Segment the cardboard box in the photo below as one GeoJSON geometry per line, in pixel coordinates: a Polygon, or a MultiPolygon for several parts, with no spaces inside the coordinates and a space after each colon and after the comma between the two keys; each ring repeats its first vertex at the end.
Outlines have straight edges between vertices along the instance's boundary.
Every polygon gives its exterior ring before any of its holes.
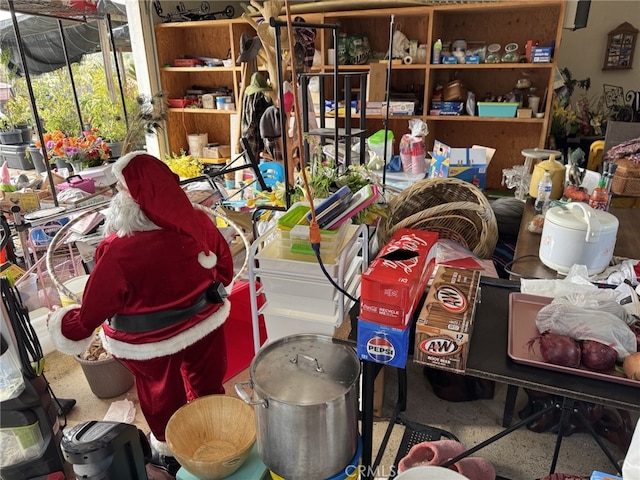
{"type": "Polygon", "coordinates": [[[215,158],[213,159],[230,158],[231,156],[231,145],[209,145],[203,148],[203,157],[206,158],[215,158]]]}
{"type": "MultiPolygon", "coordinates": [[[[395,101],[392,100],[388,102],[389,107],[389,115],[413,115],[415,111],[415,102],[411,101],[395,101]]],[[[384,112],[387,104],[386,102],[382,102],[382,111],[384,112]]]]}
{"type": "Polygon", "coordinates": [[[593,471],[591,475],[590,480],[623,480],[623,477],[617,476],[619,475],[610,474],[598,471],[593,471]]]}
{"type": "Polygon", "coordinates": [[[117,179],[113,173],[112,169],[114,164],[108,162],[107,164],[95,167],[89,168],[83,170],[78,173],[82,178],[93,178],[95,181],[95,187],[108,187],[117,183],[117,179]]]}
{"type": "Polygon", "coordinates": [[[552,54],[553,48],[549,46],[550,47],[538,46],[534,46],[531,50],[531,63],[550,63],[552,60],[552,54]]]}
{"type": "Polygon", "coordinates": [[[7,211],[11,211],[11,207],[18,205],[22,213],[29,212],[40,208],[41,200],[51,194],[47,191],[39,190],[29,190],[22,192],[0,192],[0,204],[3,210],[7,211]]]}
{"type": "Polygon", "coordinates": [[[436,139],[431,155],[430,166],[427,175],[428,178],[446,177],[447,178],[457,178],[473,184],[479,188],[484,190],[486,178],[486,170],[496,150],[490,148],[476,145],[474,145],[470,148],[453,148],[437,140],[436,139]]]}
{"type": "Polygon", "coordinates": [[[366,100],[367,104],[370,102],[377,102],[382,103],[386,97],[386,87],[387,65],[378,63],[371,63],[369,66],[370,70],[367,79],[367,96],[366,100]]]}
{"type": "MultiPolygon", "coordinates": [[[[59,206],[64,207],[68,210],[90,206],[99,204],[110,201],[112,194],[112,190],[107,187],[99,187],[94,194],[72,201],[65,202],[59,201],[59,206]]],[[[53,196],[47,191],[47,195],[41,199],[40,204],[41,208],[52,208],[56,205],[53,200],[53,196]]]]}
{"type": "MultiPolygon", "coordinates": [[[[65,177],[54,172],[51,172],[51,176],[53,180],[54,186],[56,186],[66,181],[66,177],[65,177]]],[[[41,188],[42,191],[48,191],[50,195],[51,193],[51,189],[49,181],[49,176],[45,174],[44,179],[41,188]]]]}
{"type": "Polygon", "coordinates": [[[405,368],[408,356],[410,333],[411,329],[409,325],[398,328],[366,321],[358,318],[357,345],[357,354],[360,359],[374,362],[399,368],[405,368]]]}
{"type": "Polygon", "coordinates": [[[414,362],[432,367],[459,373],[465,372],[470,340],[472,332],[481,273],[477,270],[468,270],[455,267],[439,266],[416,324],[414,362]]]}
{"type": "Polygon", "coordinates": [[[402,228],[397,231],[369,265],[361,277],[361,293],[360,318],[364,320],[396,327],[403,327],[409,324],[414,311],[423,295],[435,264],[436,245],[438,238],[438,233],[402,228]]]}
{"type": "Polygon", "coordinates": [[[462,115],[465,111],[464,106],[464,102],[455,102],[433,101],[431,104],[431,109],[429,113],[431,115],[462,115]]]}

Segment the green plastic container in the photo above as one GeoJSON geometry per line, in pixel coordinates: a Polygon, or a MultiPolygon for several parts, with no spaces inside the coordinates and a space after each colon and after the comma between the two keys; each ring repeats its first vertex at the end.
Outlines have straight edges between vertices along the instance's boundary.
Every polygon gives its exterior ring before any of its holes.
{"type": "MultiPolygon", "coordinates": [[[[381,158],[385,158],[384,154],[385,150],[384,148],[385,136],[385,130],[380,130],[368,137],[367,141],[369,150],[373,151],[381,158]]],[[[394,143],[395,143],[393,131],[389,130],[387,132],[387,137],[386,160],[390,161],[393,156],[394,148],[394,143]]]]}

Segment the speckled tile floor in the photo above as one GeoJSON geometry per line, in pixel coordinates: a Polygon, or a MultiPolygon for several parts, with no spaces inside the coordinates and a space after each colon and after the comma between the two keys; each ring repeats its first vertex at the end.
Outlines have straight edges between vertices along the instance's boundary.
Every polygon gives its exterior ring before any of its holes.
{"type": "MultiPolygon", "coordinates": [[[[497,383],[493,399],[457,403],[445,401],[435,396],[430,385],[422,373],[422,367],[410,362],[407,368],[409,387],[407,411],[400,415],[403,419],[443,429],[452,433],[468,448],[476,445],[502,430],[501,426],[506,386],[497,383]]],[[[499,476],[513,480],[534,480],[549,474],[556,438],[553,433],[537,433],[521,428],[473,454],[485,458],[493,464],[499,476]]],[[[134,387],[121,396],[108,399],[97,398],[91,391],[79,364],[70,357],[55,351],[46,356],[47,368],[45,374],[55,394],[62,398],[76,398],[77,404],[68,416],[66,430],[83,421],[103,419],[114,400],[131,399],[136,410],[134,424],[146,432],[148,428],[139,408],[134,387]]],[[[586,433],[577,433],[563,439],[555,472],[569,473],[588,477],[595,469],[614,474],[613,467],[590,435],[586,433]]],[[[395,458],[404,433],[403,425],[395,425],[376,473],[376,479],[386,479],[391,474],[395,458]]],[[[395,404],[397,379],[394,368],[385,371],[385,394],[383,404],[382,417],[390,417],[395,404]]],[[[386,418],[377,418],[374,424],[373,453],[375,457],[388,425],[386,418]]],[[[249,378],[248,368],[226,383],[227,394],[235,396],[234,384],[249,378]]],[[[616,458],[622,459],[625,454],[612,444],[604,440],[616,458]]],[[[521,391],[516,402],[516,412],[523,407],[527,396],[521,391]]]]}

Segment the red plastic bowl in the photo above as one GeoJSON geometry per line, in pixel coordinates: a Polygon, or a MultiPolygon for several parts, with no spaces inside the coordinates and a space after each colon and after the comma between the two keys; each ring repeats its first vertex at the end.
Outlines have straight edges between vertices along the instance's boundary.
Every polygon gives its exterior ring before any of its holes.
{"type": "Polygon", "coordinates": [[[187,107],[195,103],[194,100],[190,99],[178,98],[171,98],[167,101],[169,102],[169,106],[173,108],[182,108],[187,107]]]}

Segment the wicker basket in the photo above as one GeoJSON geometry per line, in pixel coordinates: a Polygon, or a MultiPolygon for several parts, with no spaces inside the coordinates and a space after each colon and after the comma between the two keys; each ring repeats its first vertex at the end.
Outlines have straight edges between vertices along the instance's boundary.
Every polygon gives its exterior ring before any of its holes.
{"type": "Polygon", "coordinates": [[[640,163],[636,163],[629,159],[616,159],[617,168],[614,175],[611,187],[611,189],[615,194],[620,195],[638,197],[640,196],[640,163]]]}
{"type": "Polygon", "coordinates": [[[404,190],[390,201],[388,216],[382,219],[378,229],[378,238],[380,245],[386,244],[396,230],[403,227],[412,229],[436,231],[440,237],[453,240],[469,249],[480,258],[490,258],[495,248],[498,237],[497,223],[492,209],[488,200],[480,190],[472,184],[455,178],[423,179],[404,190]]]}

